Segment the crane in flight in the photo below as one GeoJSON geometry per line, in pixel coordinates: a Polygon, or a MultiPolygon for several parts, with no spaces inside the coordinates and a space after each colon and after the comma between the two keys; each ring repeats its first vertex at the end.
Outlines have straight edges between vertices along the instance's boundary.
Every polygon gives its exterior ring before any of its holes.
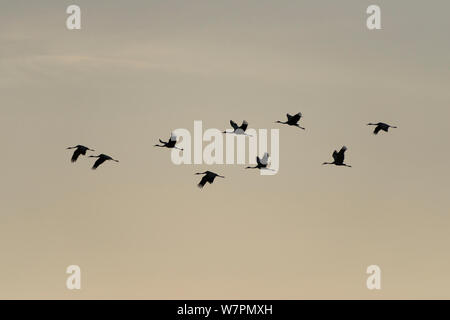
{"type": "Polygon", "coordinates": [[[305,130],[305,128],[300,126],[298,123],[302,116],[302,115],[299,111],[297,114],[293,115],[293,116],[288,113],[286,115],[287,117],[287,121],[283,122],[278,120],[275,123],[285,124],[291,126],[295,126],[301,129],[305,130]]]}
{"type": "Polygon", "coordinates": [[[337,166],[342,166],[351,167],[350,165],[344,164],[345,150],[346,152],[347,148],[348,147],[344,146],[340,149],[339,153],[335,150],[332,155],[334,160],[333,162],[324,162],[323,165],[332,164],[336,165],[337,166]]]}
{"type": "Polygon", "coordinates": [[[173,148],[183,151],[183,149],[181,148],[176,147],[177,137],[177,136],[172,133],[169,139],[170,140],[166,142],[159,139],[159,141],[162,145],[155,144],[154,146],[156,147],[160,147],[173,148]]]}
{"type": "Polygon", "coordinates": [[[392,126],[388,124],[381,122],[377,122],[379,123],[370,123],[366,124],[369,125],[376,126],[373,132],[375,135],[378,134],[379,131],[382,130],[386,132],[388,132],[389,128],[397,128],[396,126],[392,126]]]}
{"type": "Polygon", "coordinates": [[[82,155],[86,155],[86,152],[89,151],[96,151],[94,150],[89,148],[82,145],[78,145],[73,147],[69,147],[66,149],[75,149],[75,150],[72,156],[71,161],[72,163],[76,162],[79,156],[82,155]]]}
{"type": "Polygon", "coordinates": [[[94,158],[98,158],[94,164],[92,168],[93,170],[97,169],[100,165],[106,161],[110,160],[111,161],[119,162],[120,161],[116,160],[109,156],[104,154],[99,154],[101,155],[94,156],[92,155],[88,157],[94,158]]]}
{"type": "Polygon", "coordinates": [[[269,153],[265,152],[262,158],[261,158],[258,156],[256,157],[257,165],[252,167],[253,166],[247,166],[246,169],[259,169],[270,170],[274,171],[273,169],[267,168],[268,165],[269,153]]]}
{"type": "Polygon", "coordinates": [[[233,130],[232,132],[224,131],[222,132],[225,134],[229,134],[244,135],[251,136],[244,131],[246,131],[248,126],[248,122],[245,120],[244,119],[240,127],[239,125],[238,127],[237,123],[232,120],[230,120],[230,125],[232,126],[233,130]]]}
{"type": "Polygon", "coordinates": [[[210,171],[206,171],[204,172],[199,172],[194,174],[197,175],[204,175],[201,180],[198,184],[198,186],[201,190],[205,185],[207,183],[211,184],[215,181],[213,180],[217,177],[224,178],[226,177],[222,176],[210,171]]]}

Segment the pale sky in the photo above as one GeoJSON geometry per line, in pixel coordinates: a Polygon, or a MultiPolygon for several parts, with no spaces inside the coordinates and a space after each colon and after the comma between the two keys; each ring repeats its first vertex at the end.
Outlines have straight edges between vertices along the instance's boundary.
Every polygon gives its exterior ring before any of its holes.
{"type": "Polygon", "coordinates": [[[0,298],[120,299],[337,299],[450,298],[450,253],[449,179],[450,57],[448,1],[376,1],[381,8],[382,30],[370,31],[366,28],[366,8],[374,1],[221,1],[75,1],[82,11],[82,30],[66,30],[66,9],[73,1],[0,1],[0,133],[2,144],[0,250],[0,298]],[[158,138],[167,139],[174,128],[193,129],[194,120],[202,120],[204,128],[228,129],[230,119],[248,121],[251,128],[280,128],[280,170],[276,176],[262,176],[239,165],[209,166],[173,165],[168,150],[153,147],[158,138]],[[93,160],[83,157],[72,165],[68,146],[82,144],[120,160],[103,164],[97,171],[90,170],[93,160]],[[373,292],[366,288],[366,268],[374,263],[382,269],[382,290],[373,292]],[[66,287],[66,267],[73,264],[81,266],[82,290],[69,291],[66,287]],[[200,190],[196,186],[199,180],[194,172],[212,170],[227,177],[200,190]],[[347,146],[346,160],[353,168],[320,165],[331,160],[332,150],[347,146]],[[272,123],[302,111],[305,131],[272,123]],[[374,136],[366,123],[382,121],[399,127],[374,136]]]}

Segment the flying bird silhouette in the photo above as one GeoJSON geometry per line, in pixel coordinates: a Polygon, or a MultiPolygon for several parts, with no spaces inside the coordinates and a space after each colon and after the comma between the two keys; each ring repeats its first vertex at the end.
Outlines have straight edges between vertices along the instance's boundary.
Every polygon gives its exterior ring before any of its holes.
{"type": "Polygon", "coordinates": [[[224,178],[226,177],[222,176],[210,171],[207,171],[203,172],[195,173],[195,175],[200,175],[204,174],[204,175],[201,180],[198,184],[198,186],[201,190],[205,185],[207,183],[211,184],[215,181],[213,180],[217,177],[224,178]]]}
{"type": "Polygon", "coordinates": [[[287,121],[283,122],[278,120],[274,123],[278,123],[285,124],[291,126],[295,126],[304,130],[305,130],[305,128],[300,126],[298,123],[302,116],[302,115],[300,112],[294,115],[293,116],[288,113],[286,114],[287,118],[287,121]]]}
{"type": "Polygon", "coordinates": [[[246,131],[248,126],[248,123],[245,119],[242,123],[241,126],[238,126],[237,123],[232,120],[230,120],[230,125],[232,126],[233,130],[232,132],[224,131],[222,132],[225,134],[229,134],[244,135],[251,136],[244,131],[246,131]]]}
{"type": "Polygon", "coordinates": [[[184,149],[176,147],[177,137],[177,136],[172,133],[171,134],[171,135],[168,141],[169,142],[161,141],[163,140],[159,139],[159,142],[163,144],[161,145],[156,144],[153,146],[158,147],[174,148],[182,151],[184,149]]]}
{"type": "Polygon", "coordinates": [[[76,162],[79,156],[82,155],[86,155],[86,152],[89,151],[96,151],[94,150],[89,148],[82,145],[78,145],[73,147],[69,147],[66,149],[76,149],[73,154],[71,160],[72,163],[76,162]]]}
{"type": "Polygon", "coordinates": [[[388,124],[381,122],[377,122],[379,123],[369,123],[366,125],[371,125],[376,126],[373,132],[374,134],[378,134],[379,131],[382,130],[386,132],[388,132],[388,129],[391,128],[397,128],[396,126],[392,126],[388,124]]]}
{"type": "Polygon", "coordinates": [[[351,167],[350,165],[344,164],[345,150],[346,152],[347,148],[346,146],[343,146],[339,152],[338,152],[335,150],[332,155],[334,160],[333,162],[324,162],[323,165],[329,164],[333,164],[337,166],[342,166],[351,167]]]}
{"type": "Polygon", "coordinates": [[[95,156],[92,155],[89,157],[94,158],[98,158],[94,164],[92,168],[93,170],[97,169],[100,165],[106,161],[110,160],[112,161],[119,162],[119,161],[114,159],[109,156],[104,154],[102,154],[95,156]]]}
{"type": "Polygon", "coordinates": [[[268,164],[269,153],[265,152],[262,158],[261,159],[258,155],[256,158],[257,162],[257,165],[253,167],[249,166],[245,168],[247,169],[259,169],[272,170],[274,169],[267,168],[268,164]]]}

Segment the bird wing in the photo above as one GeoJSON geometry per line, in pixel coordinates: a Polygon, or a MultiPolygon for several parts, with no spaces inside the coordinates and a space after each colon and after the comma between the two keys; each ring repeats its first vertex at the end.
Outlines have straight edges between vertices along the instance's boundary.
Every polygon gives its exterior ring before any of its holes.
{"type": "Polygon", "coordinates": [[[234,130],[238,129],[238,127],[237,123],[232,120],[230,120],[230,124],[234,130]]]}
{"type": "Polygon", "coordinates": [[[334,160],[336,161],[338,157],[338,153],[335,149],[332,155],[334,160]]]}
{"type": "Polygon", "coordinates": [[[256,157],[257,163],[259,166],[263,165],[260,158],[259,157],[259,156],[256,157]]]}
{"type": "Polygon", "coordinates": [[[375,134],[379,134],[377,133],[381,130],[381,126],[379,125],[377,125],[374,130],[373,133],[375,134]]]}
{"type": "Polygon", "coordinates": [[[292,117],[292,121],[298,122],[300,119],[302,115],[300,112],[298,113],[292,117]]]}
{"type": "Polygon", "coordinates": [[[336,158],[334,154],[333,155],[334,160],[335,158],[335,162],[339,163],[343,163],[344,159],[344,154],[347,149],[344,145],[338,153],[336,153],[336,158]]]}
{"type": "Polygon", "coordinates": [[[247,131],[246,130],[248,126],[248,122],[245,120],[244,120],[240,127],[243,131],[247,131]]]}
{"type": "Polygon", "coordinates": [[[172,141],[176,141],[177,140],[177,136],[173,134],[171,134],[170,139],[172,141]]]}
{"type": "Polygon", "coordinates": [[[268,162],[269,154],[266,152],[265,151],[263,158],[261,159],[261,163],[266,165],[268,162]]]}
{"type": "Polygon", "coordinates": [[[204,186],[207,182],[208,180],[207,175],[204,175],[201,180],[198,184],[198,186],[200,189],[204,187],[204,186]]]}
{"type": "Polygon", "coordinates": [[[339,154],[345,155],[344,154],[347,149],[346,145],[345,147],[344,145],[339,152],[339,154]]]}
{"type": "Polygon", "coordinates": [[[106,161],[106,158],[101,157],[97,159],[92,168],[94,170],[98,168],[102,163],[106,161]]]}
{"type": "MultiPolygon", "coordinates": [[[[77,161],[78,157],[82,154],[82,150],[79,148],[77,148],[74,152],[71,159],[71,163],[72,161],[73,163],[77,161]]],[[[85,152],[84,153],[85,155],[85,152]]]]}
{"type": "Polygon", "coordinates": [[[292,114],[291,116],[288,112],[286,115],[288,120],[290,120],[292,118],[292,114]]]}

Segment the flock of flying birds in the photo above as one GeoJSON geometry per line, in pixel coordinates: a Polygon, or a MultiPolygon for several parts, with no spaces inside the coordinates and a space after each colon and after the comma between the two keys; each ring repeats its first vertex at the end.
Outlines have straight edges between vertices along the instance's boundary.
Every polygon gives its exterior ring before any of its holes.
{"type": "MultiPolygon", "coordinates": [[[[343,146],[338,153],[336,149],[332,155],[334,162],[324,162],[323,165],[333,164],[331,165],[350,167],[352,166],[344,163],[346,146],[343,146]]],[[[233,120],[229,120],[233,131],[223,131],[224,134],[230,134],[252,136],[246,133],[248,122],[244,120],[239,127],[233,120]]],[[[199,188],[203,188],[206,183],[212,184],[216,177],[225,178],[225,177],[211,171],[194,173],[197,175],[204,175],[198,185],[199,188]]],[[[285,124],[290,126],[294,126],[304,130],[306,129],[298,124],[302,116],[300,112],[294,115],[286,114],[287,118],[287,121],[276,121],[275,123],[285,124]]],[[[259,156],[256,157],[257,165],[253,167],[249,166],[245,168],[248,169],[273,170],[268,167],[269,161],[269,155],[266,151],[261,159],[259,156]]],[[[72,162],[76,162],[80,155],[84,155],[85,157],[87,151],[96,151],[82,145],[73,146],[66,149],[75,149],[71,159],[72,162]]],[[[172,134],[167,142],[159,139],[160,144],[155,144],[154,147],[161,147],[170,149],[174,148],[182,151],[183,149],[176,146],[177,137],[172,134]]],[[[90,155],[89,158],[97,158],[92,167],[93,171],[97,168],[106,161],[111,161],[120,162],[105,154],[100,154],[96,156],[90,155]]],[[[368,123],[369,126],[375,126],[373,133],[377,135],[380,130],[383,131],[388,132],[389,128],[398,128],[382,122],[377,123],[368,123]]]]}

